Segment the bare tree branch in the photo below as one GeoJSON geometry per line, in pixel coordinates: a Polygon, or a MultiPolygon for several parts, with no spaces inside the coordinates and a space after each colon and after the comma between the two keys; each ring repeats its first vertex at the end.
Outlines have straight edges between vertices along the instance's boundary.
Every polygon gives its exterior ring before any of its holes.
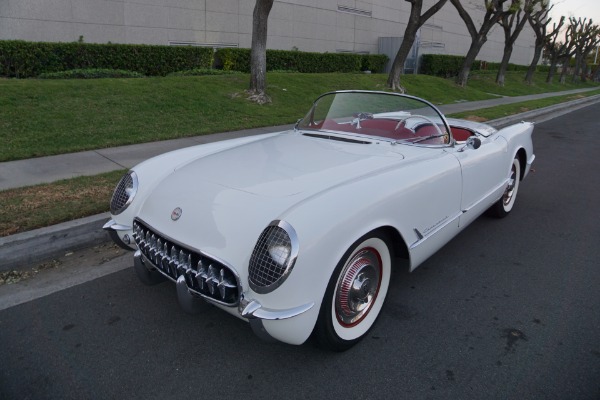
{"type": "Polygon", "coordinates": [[[534,9],[534,11],[528,15],[528,21],[536,36],[535,42],[534,55],[531,63],[529,67],[525,78],[525,82],[531,85],[533,81],[533,76],[545,45],[548,39],[547,34],[547,27],[552,19],[548,17],[550,11],[554,5],[550,5],[548,0],[534,0],[532,5],[534,9]]]}
{"type": "Polygon", "coordinates": [[[520,4],[520,0],[484,0],[484,3],[486,11],[482,21],[481,26],[477,29],[473,20],[469,14],[463,7],[460,0],[450,0],[457,10],[460,16],[463,20],[471,37],[471,44],[457,78],[457,83],[464,87],[467,83],[469,74],[472,66],[483,45],[487,40],[487,35],[493,26],[506,15],[510,15],[516,12],[518,4],[520,4]],[[507,3],[509,7],[505,9],[507,3]]]}
{"type": "Polygon", "coordinates": [[[400,76],[403,72],[405,61],[414,43],[418,29],[432,16],[444,6],[447,0],[439,0],[431,7],[427,11],[421,15],[423,0],[405,0],[411,4],[411,10],[408,23],[404,33],[403,40],[394,60],[387,82],[387,87],[404,92],[404,88],[400,85],[400,76]]]}

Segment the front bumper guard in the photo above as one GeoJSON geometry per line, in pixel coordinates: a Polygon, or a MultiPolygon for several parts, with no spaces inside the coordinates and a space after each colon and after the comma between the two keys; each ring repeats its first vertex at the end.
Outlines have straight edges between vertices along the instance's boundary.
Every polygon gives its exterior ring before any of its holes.
{"type": "Polygon", "coordinates": [[[127,250],[133,250],[131,246],[132,238],[127,234],[123,235],[124,240],[119,236],[118,232],[123,232],[132,231],[132,227],[119,224],[115,221],[111,219],[103,225],[103,229],[107,231],[112,241],[120,247],[127,250]]]}
{"type": "Polygon", "coordinates": [[[263,323],[263,320],[280,320],[292,318],[308,311],[314,306],[314,302],[309,303],[296,307],[288,309],[280,310],[271,309],[263,307],[257,300],[248,300],[242,295],[239,302],[238,311],[242,317],[248,319],[252,330],[258,337],[266,341],[276,341],[266,330],[263,323]]]}

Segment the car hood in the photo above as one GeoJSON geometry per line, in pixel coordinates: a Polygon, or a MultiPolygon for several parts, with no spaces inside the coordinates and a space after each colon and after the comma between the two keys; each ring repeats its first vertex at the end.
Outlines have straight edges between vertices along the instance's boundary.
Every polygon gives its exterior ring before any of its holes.
{"type": "Polygon", "coordinates": [[[235,248],[240,257],[248,257],[260,232],[273,220],[278,218],[288,209],[317,194],[396,166],[400,163],[423,157],[423,149],[406,146],[392,146],[389,142],[351,143],[308,137],[298,133],[285,133],[227,149],[203,157],[182,162],[172,173],[165,177],[147,197],[139,212],[139,217],[155,229],[173,239],[218,257],[226,254],[232,263],[246,262],[223,250],[235,248]],[[175,208],[181,208],[181,217],[175,221],[170,217],[175,208]],[[412,155],[408,157],[399,153],[399,149],[412,155]]]}
{"type": "Polygon", "coordinates": [[[405,156],[389,148],[389,143],[342,142],[327,139],[308,137],[301,134],[288,133],[249,143],[194,160],[182,165],[175,170],[176,175],[185,176],[190,184],[202,185],[209,183],[263,197],[287,197],[320,190],[360,175],[367,174],[384,167],[398,163],[405,156]]]}

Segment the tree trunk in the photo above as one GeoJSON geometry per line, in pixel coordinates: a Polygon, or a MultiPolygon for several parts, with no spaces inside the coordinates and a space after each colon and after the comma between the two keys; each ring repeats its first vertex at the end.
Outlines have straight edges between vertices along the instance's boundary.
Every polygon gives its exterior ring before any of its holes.
{"type": "Polygon", "coordinates": [[[472,41],[471,45],[466,56],[456,81],[459,86],[464,87],[466,86],[471,68],[476,58],[479,53],[481,48],[488,38],[484,36],[483,37],[479,36],[476,40],[472,41]]]}
{"type": "Polygon", "coordinates": [[[392,89],[404,93],[405,89],[400,85],[400,76],[404,71],[404,65],[410,51],[414,43],[418,29],[432,16],[441,9],[447,0],[439,0],[433,5],[421,16],[423,0],[407,0],[411,5],[411,9],[407,26],[405,30],[403,40],[391,68],[387,81],[387,86],[392,89]]]}
{"type": "Polygon", "coordinates": [[[530,85],[531,85],[533,80],[533,76],[535,72],[540,59],[543,47],[543,44],[542,46],[538,46],[536,42],[536,46],[534,51],[534,55],[531,63],[529,67],[525,78],[525,82],[530,85]]]}
{"type": "Polygon", "coordinates": [[[572,76],[572,81],[574,84],[577,80],[578,75],[579,76],[581,72],[582,62],[582,56],[581,54],[577,54],[575,60],[575,65],[574,72],[572,76]]]}
{"type": "Polygon", "coordinates": [[[559,83],[564,84],[565,84],[566,80],[566,76],[569,68],[570,62],[570,58],[566,59],[565,59],[562,64],[563,65],[561,73],[559,80],[559,83]]]}
{"type": "Polygon", "coordinates": [[[252,47],[251,48],[251,72],[249,93],[252,100],[262,104],[270,101],[269,97],[265,94],[266,88],[266,53],[267,33],[268,17],[275,0],[256,0],[253,16],[252,47]]]}
{"type": "Polygon", "coordinates": [[[406,30],[400,48],[395,58],[390,71],[387,82],[388,87],[394,90],[398,90],[403,94],[405,90],[400,83],[400,77],[403,73],[405,61],[414,43],[416,37],[416,33],[418,29],[417,25],[411,28],[410,23],[406,30]]]}
{"type": "Polygon", "coordinates": [[[513,45],[511,44],[505,46],[504,51],[503,57],[496,77],[496,83],[501,86],[504,86],[505,80],[505,76],[510,58],[513,50],[513,45]]]}
{"type": "Polygon", "coordinates": [[[550,83],[550,85],[553,81],[554,76],[556,72],[558,60],[559,59],[555,56],[553,56],[551,60],[551,62],[550,66],[546,80],[546,83],[550,83]]]}

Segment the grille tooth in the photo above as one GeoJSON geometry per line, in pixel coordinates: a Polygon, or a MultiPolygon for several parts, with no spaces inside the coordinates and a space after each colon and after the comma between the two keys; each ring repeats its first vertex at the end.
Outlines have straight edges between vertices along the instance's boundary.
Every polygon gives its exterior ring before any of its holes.
{"type": "Polygon", "coordinates": [[[236,288],[236,287],[235,283],[231,282],[224,269],[220,270],[219,282],[217,286],[218,289],[222,299],[226,299],[228,294],[230,293],[232,289],[236,288]]]}
{"type": "Polygon", "coordinates": [[[134,232],[133,236],[139,249],[150,263],[164,274],[168,275],[171,279],[176,280],[178,276],[183,275],[187,285],[191,291],[226,305],[237,305],[239,298],[239,289],[236,276],[230,268],[200,253],[190,251],[175,244],[168,239],[142,225],[137,219],[134,223],[134,232]]]}
{"type": "Polygon", "coordinates": [[[218,277],[218,273],[217,268],[216,268],[211,264],[208,269],[208,276],[206,280],[209,292],[213,295],[214,295],[217,290],[217,286],[219,282],[218,277]]]}

